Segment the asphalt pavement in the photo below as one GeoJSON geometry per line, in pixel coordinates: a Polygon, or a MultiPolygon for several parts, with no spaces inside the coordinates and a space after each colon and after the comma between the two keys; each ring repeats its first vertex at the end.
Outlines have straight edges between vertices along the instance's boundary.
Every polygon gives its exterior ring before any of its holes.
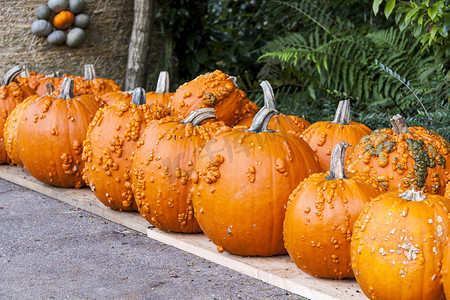
{"type": "Polygon", "coordinates": [[[221,266],[186,252],[151,239],[140,233],[91,214],[57,200],[0,179],[0,299],[123,299],[290,299],[305,299],[287,291],[221,266]]]}

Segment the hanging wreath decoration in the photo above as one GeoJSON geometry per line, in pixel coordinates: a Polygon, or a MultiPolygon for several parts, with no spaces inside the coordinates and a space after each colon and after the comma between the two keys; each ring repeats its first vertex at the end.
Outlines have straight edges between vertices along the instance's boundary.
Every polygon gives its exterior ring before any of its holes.
{"type": "Polygon", "coordinates": [[[34,35],[40,37],[46,37],[49,44],[52,45],[60,45],[65,44],[70,47],[76,47],[82,43],[86,36],[84,29],[90,24],[90,19],[87,14],[81,13],[85,5],[85,3],[81,0],[48,0],[47,4],[39,5],[35,11],[35,15],[38,19],[33,22],[31,26],[31,30],[34,35]]]}

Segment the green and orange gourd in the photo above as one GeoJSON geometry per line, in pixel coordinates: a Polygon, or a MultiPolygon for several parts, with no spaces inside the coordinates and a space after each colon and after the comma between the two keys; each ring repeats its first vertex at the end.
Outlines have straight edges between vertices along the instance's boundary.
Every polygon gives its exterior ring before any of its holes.
{"type": "Polygon", "coordinates": [[[396,115],[390,120],[393,127],[375,130],[372,134],[366,135],[355,148],[348,161],[347,168],[349,172],[366,172],[378,180],[388,191],[405,190],[414,188],[419,189],[426,193],[444,195],[446,185],[449,179],[450,163],[450,143],[435,132],[422,127],[409,127],[400,115],[396,115]]]}

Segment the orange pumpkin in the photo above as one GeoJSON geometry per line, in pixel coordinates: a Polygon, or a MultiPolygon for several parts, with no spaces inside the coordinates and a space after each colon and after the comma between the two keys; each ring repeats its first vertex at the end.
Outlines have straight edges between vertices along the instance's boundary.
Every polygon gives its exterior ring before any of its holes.
{"type": "Polygon", "coordinates": [[[445,294],[448,300],[450,297],[450,242],[448,242],[447,245],[444,250],[444,255],[442,265],[442,272],[443,286],[445,294]]]}
{"type": "Polygon", "coordinates": [[[235,83],[234,78],[218,70],[199,76],[195,79],[180,86],[172,97],[170,107],[172,116],[182,119],[186,118],[192,111],[202,108],[210,107],[214,108],[217,120],[222,121],[227,125],[231,126],[235,124],[242,118],[244,114],[250,111],[250,105],[244,92],[238,89],[235,83]]]}
{"type": "Polygon", "coordinates": [[[317,173],[313,174],[303,181],[298,186],[290,195],[284,222],[284,242],[290,256],[298,267],[308,274],[318,277],[341,279],[354,277],[351,266],[350,245],[353,225],[365,204],[375,197],[381,194],[384,190],[375,180],[365,174],[356,174],[348,178],[344,171],[344,161],[345,149],[349,146],[344,141],[336,145],[332,154],[330,171],[323,173],[317,173]]]}
{"type": "MultiPolygon", "coordinates": [[[[305,129],[311,125],[308,121],[304,119],[294,115],[286,115],[282,114],[277,111],[277,114],[270,119],[268,127],[269,130],[280,131],[285,133],[290,132],[300,134],[305,131],[305,129]]],[[[270,108],[276,110],[274,93],[272,87],[268,81],[263,81],[261,84],[264,94],[264,100],[265,106],[270,108]]],[[[254,116],[252,116],[243,119],[236,124],[235,127],[241,126],[244,128],[248,128],[251,126],[254,116]]]]}
{"type": "Polygon", "coordinates": [[[84,67],[84,77],[76,76],[71,76],[70,78],[74,79],[75,83],[74,94],[77,95],[92,94],[98,97],[110,92],[120,91],[120,87],[111,79],[99,78],[96,77],[95,69],[92,64],[85,64],[84,67]]]}
{"type": "Polygon", "coordinates": [[[36,94],[28,85],[15,82],[14,79],[22,72],[22,68],[16,66],[8,71],[5,75],[3,79],[0,84],[0,109],[1,113],[0,122],[0,164],[10,163],[11,161],[7,154],[5,146],[4,137],[4,125],[6,122],[9,115],[17,105],[23,101],[30,96],[36,94]]]}
{"type": "Polygon", "coordinates": [[[74,21],[74,15],[72,12],[64,10],[64,11],[59,12],[54,18],[53,21],[54,26],[59,29],[66,29],[72,25],[74,21]]]}
{"type": "Polygon", "coordinates": [[[449,214],[450,201],[441,196],[421,193],[421,191],[408,190],[404,192],[389,192],[379,196],[365,205],[361,214],[355,223],[351,244],[352,265],[356,279],[364,293],[371,299],[445,299],[442,283],[441,272],[442,259],[450,228],[449,214]]]}
{"type": "Polygon", "coordinates": [[[146,94],[147,102],[148,104],[157,102],[161,104],[165,107],[167,108],[169,106],[171,97],[175,94],[174,93],[170,93],[169,90],[170,85],[169,74],[167,71],[162,71],[159,75],[157,86],[155,91],[151,91],[146,94]]]}
{"type": "Polygon", "coordinates": [[[283,243],[282,229],[285,210],[289,195],[302,179],[319,170],[315,157],[310,147],[297,135],[269,131],[267,127],[270,117],[276,113],[264,106],[255,117],[251,128],[246,131],[225,127],[204,146],[195,164],[195,170],[191,177],[194,184],[191,192],[195,215],[202,230],[211,241],[216,244],[219,252],[224,251],[234,254],[248,256],[272,256],[286,253],[283,243]]]}
{"type": "Polygon", "coordinates": [[[167,116],[168,112],[161,104],[148,105],[145,101],[145,90],[138,88],[134,90],[132,102],[120,101],[112,105],[101,108],[96,114],[89,126],[84,143],[82,158],[85,163],[84,174],[83,178],[95,195],[104,205],[116,210],[138,211],[131,188],[131,157],[139,138],[143,134],[145,127],[153,120],[167,116]]]}
{"type": "Polygon", "coordinates": [[[24,167],[34,177],[40,181],[52,185],[64,187],[81,187],[85,185],[81,174],[84,167],[84,163],[81,158],[82,149],[88,126],[99,107],[95,96],[89,95],[74,97],[73,92],[73,79],[66,79],[59,96],[43,96],[33,101],[23,113],[22,119],[17,128],[17,146],[19,150],[19,155],[24,167]]]}
{"type": "Polygon", "coordinates": [[[142,216],[153,225],[162,230],[167,231],[189,233],[202,232],[195,218],[192,203],[192,198],[188,196],[192,185],[190,176],[194,168],[194,164],[200,151],[215,132],[224,124],[208,119],[215,118],[214,109],[210,108],[204,108],[193,112],[189,117],[182,121],[177,118],[168,117],[152,123],[145,131],[133,156],[133,169],[132,185],[138,207],[142,216]]]}
{"type": "Polygon", "coordinates": [[[330,161],[332,150],[337,143],[345,141],[350,144],[349,148],[347,149],[345,159],[347,160],[355,147],[363,136],[372,132],[368,127],[360,123],[349,121],[350,113],[350,100],[344,100],[339,102],[339,104],[333,121],[327,121],[317,122],[308,127],[303,133],[303,139],[308,143],[318,156],[320,166],[322,171],[327,171],[330,167],[330,161]]]}
{"type": "MultiPolygon", "coordinates": [[[[4,127],[4,134],[5,146],[8,157],[11,159],[11,163],[22,167],[23,165],[20,159],[19,152],[17,145],[17,128],[22,119],[24,112],[33,101],[41,97],[38,95],[32,95],[16,106],[8,117],[4,127]]],[[[47,96],[52,95],[55,89],[51,83],[47,83],[47,96]]]]}
{"type": "Polygon", "coordinates": [[[405,190],[411,188],[419,189],[427,193],[443,195],[450,171],[450,144],[443,138],[433,131],[420,127],[408,127],[401,115],[396,115],[391,120],[393,128],[375,130],[372,134],[365,136],[355,148],[348,161],[348,172],[367,172],[378,180],[388,191],[405,190]]]}

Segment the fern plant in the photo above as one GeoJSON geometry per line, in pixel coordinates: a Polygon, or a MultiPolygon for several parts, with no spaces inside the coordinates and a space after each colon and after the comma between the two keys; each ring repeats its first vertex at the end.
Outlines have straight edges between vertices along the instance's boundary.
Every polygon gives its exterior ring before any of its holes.
{"type": "MultiPolygon", "coordinates": [[[[439,128],[447,124],[442,116],[446,115],[448,108],[447,70],[444,63],[437,58],[421,51],[421,43],[407,32],[399,30],[395,23],[385,29],[378,25],[372,27],[359,26],[343,16],[339,10],[331,10],[324,6],[312,5],[310,1],[273,1],[275,13],[282,13],[286,10],[302,15],[302,27],[298,30],[269,42],[262,50],[263,54],[259,60],[265,63],[263,76],[279,83],[279,86],[290,85],[289,80],[284,83],[280,73],[271,73],[277,64],[281,70],[290,69],[297,80],[298,92],[304,96],[294,95],[298,98],[306,99],[305,95],[309,96],[307,107],[317,108],[312,102],[335,104],[343,97],[353,99],[353,111],[359,121],[367,124],[373,128],[377,128],[389,125],[387,121],[392,114],[400,113],[414,124],[432,127],[442,132],[448,131],[439,128]],[[409,82],[401,80],[407,77],[409,82]]],[[[318,116],[317,112],[312,112],[312,116],[317,116],[323,119],[330,116],[324,113],[318,116]]]]}

